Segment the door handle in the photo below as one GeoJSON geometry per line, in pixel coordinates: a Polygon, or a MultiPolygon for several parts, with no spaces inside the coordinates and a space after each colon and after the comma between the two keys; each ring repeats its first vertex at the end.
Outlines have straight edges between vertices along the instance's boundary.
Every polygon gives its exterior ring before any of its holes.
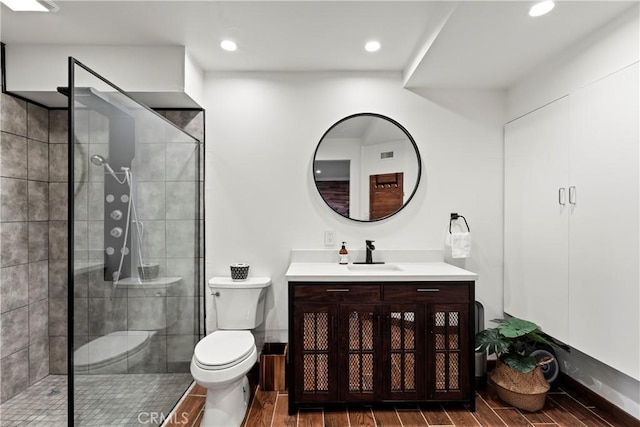
{"type": "Polygon", "coordinates": [[[565,189],[564,187],[560,187],[558,191],[558,203],[563,206],[566,204],[565,195],[565,189]]]}
{"type": "Polygon", "coordinates": [[[569,186],[569,203],[573,205],[576,205],[576,188],[575,186],[571,186],[570,188],[569,186]]]}

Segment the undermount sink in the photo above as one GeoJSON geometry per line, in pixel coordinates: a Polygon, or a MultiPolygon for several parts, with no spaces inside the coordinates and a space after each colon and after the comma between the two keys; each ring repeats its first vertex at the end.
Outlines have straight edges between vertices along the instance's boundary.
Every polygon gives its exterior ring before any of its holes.
{"type": "Polygon", "coordinates": [[[347,268],[352,271],[363,272],[369,271],[384,272],[388,272],[399,271],[403,270],[398,266],[393,264],[349,264],[347,268]]]}

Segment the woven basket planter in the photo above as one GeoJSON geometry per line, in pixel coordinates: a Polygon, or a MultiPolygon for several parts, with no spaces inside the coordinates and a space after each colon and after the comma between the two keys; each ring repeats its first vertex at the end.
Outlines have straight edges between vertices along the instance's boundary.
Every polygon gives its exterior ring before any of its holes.
{"type": "Polygon", "coordinates": [[[532,371],[527,373],[521,373],[502,363],[498,360],[496,368],[488,374],[488,379],[497,391],[499,397],[505,402],[519,409],[534,412],[542,409],[544,405],[546,394],[550,387],[549,383],[546,380],[540,366],[551,362],[553,358],[549,360],[540,362],[536,368],[532,371]]]}

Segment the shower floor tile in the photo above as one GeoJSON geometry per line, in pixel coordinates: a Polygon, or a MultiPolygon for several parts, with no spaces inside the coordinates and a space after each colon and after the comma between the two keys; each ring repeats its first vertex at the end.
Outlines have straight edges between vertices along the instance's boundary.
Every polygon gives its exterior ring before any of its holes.
{"type": "Polygon", "coordinates": [[[67,426],[67,377],[63,375],[50,375],[31,386],[16,396],[0,405],[0,426],[4,427],[19,426],[67,426]]]}
{"type": "MultiPolygon", "coordinates": [[[[194,380],[189,373],[178,374],[136,374],[114,375],[76,375],[75,380],[75,418],[75,426],[121,426],[160,425],[176,403],[194,380]]],[[[62,427],[67,425],[67,377],[63,375],[50,375],[0,406],[0,427],[21,426],[35,426],[62,427]]]]}

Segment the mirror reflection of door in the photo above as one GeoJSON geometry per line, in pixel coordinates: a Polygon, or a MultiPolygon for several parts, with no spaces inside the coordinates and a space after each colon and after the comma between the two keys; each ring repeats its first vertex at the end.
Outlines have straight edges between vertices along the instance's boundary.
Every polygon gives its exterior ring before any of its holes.
{"type": "Polygon", "coordinates": [[[370,183],[369,219],[374,220],[386,217],[398,211],[403,205],[403,172],[391,173],[374,175],[370,175],[370,183]]]}
{"type": "Polygon", "coordinates": [[[327,204],[335,211],[341,215],[349,218],[350,210],[350,160],[319,160],[314,163],[316,186],[327,204]]]}

